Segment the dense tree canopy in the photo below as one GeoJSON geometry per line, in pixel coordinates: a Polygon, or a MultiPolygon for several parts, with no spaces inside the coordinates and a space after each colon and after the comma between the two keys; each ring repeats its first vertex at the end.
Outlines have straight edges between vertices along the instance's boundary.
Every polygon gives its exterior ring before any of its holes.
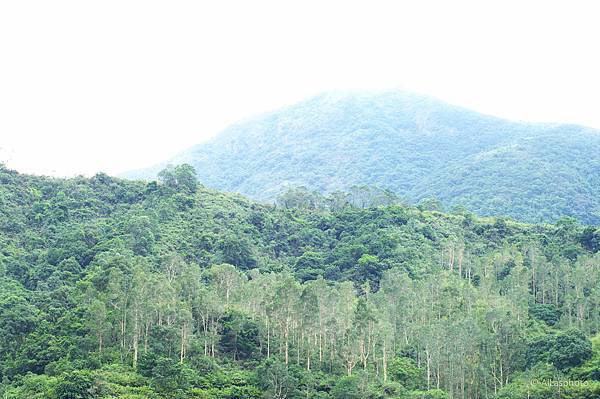
{"type": "Polygon", "coordinates": [[[583,385],[563,387],[562,394],[570,398],[592,398],[600,392],[600,253],[594,243],[600,232],[566,217],[555,224],[528,225],[504,218],[479,218],[460,208],[451,213],[403,205],[378,188],[360,188],[326,197],[302,188],[273,206],[254,203],[238,195],[224,194],[190,183],[193,169],[185,167],[163,173],[159,182],[124,181],[100,174],[91,178],[57,179],[23,175],[0,167],[0,394],[7,398],[433,398],[549,398],[556,388],[546,381],[586,381],[583,385]]]}

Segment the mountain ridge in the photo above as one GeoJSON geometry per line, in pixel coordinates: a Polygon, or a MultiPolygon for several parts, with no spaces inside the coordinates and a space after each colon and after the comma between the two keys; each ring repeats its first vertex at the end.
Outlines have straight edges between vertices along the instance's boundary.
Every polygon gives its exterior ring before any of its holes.
{"type": "Polygon", "coordinates": [[[600,130],[569,124],[518,122],[479,113],[466,108],[447,104],[431,97],[399,91],[381,92],[341,92],[327,93],[235,123],[208,141],[194,146],[167,161],[146,169],[126,173],[124,177],[152,179],[167,164],[189,163],[197,169],[200,182],[217,189],[242,193],[260,201],[271,201],[291,186],[307,186],[321,192],[344,190],[355,184],[375,185],[396,192],[412,204],[431,197],[437,198],[447,207],[462,205],[483,216],[506,215],[529,222],[554,221],[563,216],[574,216],[591,225],[600,223],[600,177],[600,130]]]}

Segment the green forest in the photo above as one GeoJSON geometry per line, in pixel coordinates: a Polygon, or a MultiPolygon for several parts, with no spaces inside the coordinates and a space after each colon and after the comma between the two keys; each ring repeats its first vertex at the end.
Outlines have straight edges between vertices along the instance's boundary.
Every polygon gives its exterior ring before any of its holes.
{"type": "Polygon", "coordinates": [[[573,217],[558,218],[554,224],[528,224],[505,217],[478,217],[459,205],[444,213],[435,200],[411,206],[387,190],[362,185],[324,195],[319,187],[298,187],[282,193],[272,205],[207,188],[188,164],[163,169],[154,181],[132,181],[101,175],[64,179],[24,175],[0,165],[0,398],[55,399],[119,398],[124,399],[250,399],[254,398],[293,399],[592,399],[600,397],[600,227],[583,225],[573,217]]]}

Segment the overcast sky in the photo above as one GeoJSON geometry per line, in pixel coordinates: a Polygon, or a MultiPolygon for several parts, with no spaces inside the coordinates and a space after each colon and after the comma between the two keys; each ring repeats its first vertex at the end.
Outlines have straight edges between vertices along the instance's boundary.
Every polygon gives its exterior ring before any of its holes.
{"type": "Polygon", "coordinates": [[[596,1],[393,1],[222,1],[84,1],[16,1],[0,1],[0,160],[19,171],[57,175],[92,174],[101,170],[111,174],[159,162],[187,147],[207,139],[236,120],[279,107],[327,90],[401,88],[434,96],[446,101],[503,117],[535,121],[572,122],[600,128],[600,4],[596,1]]]}

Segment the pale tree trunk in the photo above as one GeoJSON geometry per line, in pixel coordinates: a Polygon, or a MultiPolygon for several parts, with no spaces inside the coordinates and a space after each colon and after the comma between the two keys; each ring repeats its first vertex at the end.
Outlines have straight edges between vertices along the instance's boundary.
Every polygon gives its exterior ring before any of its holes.
{"type": "Polygon", "coordinates": [[[270,328],[268,324],[267,325],[267,359],[271,358],[270,357],[270,328]]]}
{"type": "Polygon", "coordinates": [[[148,342],[149,336],[150,323],[149,321],[145,323],[144,343],[144,354],[147,354],[148,350],[148,346],[149,340],[148,342]]]}
{"type": "Polygon", "coordinates": [[[135,305],[134,306],[134,323],[133,346],[133,369],[137,369],[138,356],[139,338],[140,334],[139,325],[139,312],[137,304],[135,305]]]}
{"type": "Polygon", "coordinates": [[[288,365],[289,361],[289,328],[287,324],[287,322],[285,327],[284,334],[284,344],[285,360],[285,364],[288,365]]]}
{"type": "Polygon", "coordinates": [[[386,381],[387,383],[387,359],[386,346],[385,339],[383,343],[382,355],[383,375],[384,384],[386,381]]]}
{"type": "Polygon", "coordinates": [[[426,351],[426,359],[427,379],[427,389],[429,390],[431,386],[431,359],[429,350],[426,346],[425,353],[426,351]]]}
{"type": "Polygon", "coordinates": [[[186,350],[186,341],[187,339],[186,322],[182,323],[181,332],[181,337],[180,358],[180,363],[183,364],[184,358],[185,360],[186,350]]]}

